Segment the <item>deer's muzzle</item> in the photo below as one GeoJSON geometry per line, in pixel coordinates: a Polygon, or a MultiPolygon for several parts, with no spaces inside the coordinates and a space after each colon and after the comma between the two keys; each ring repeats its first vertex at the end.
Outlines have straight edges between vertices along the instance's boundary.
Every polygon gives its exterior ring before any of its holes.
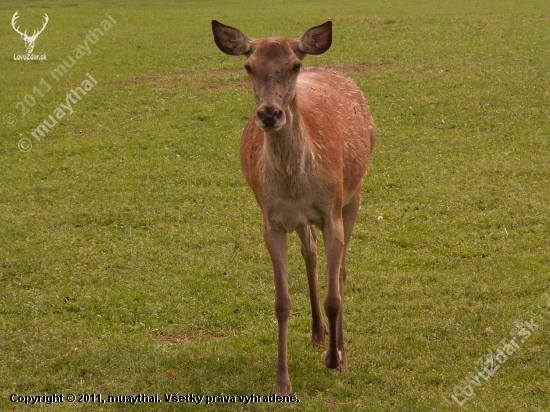
{"type": "Polygon", "coordinates": [[[286,120],[282,108],[277,105],[261,105],[257,112],[256,120],[256,124],[260,127],[273,127],[280,128],[285,124],[286,120]]]}

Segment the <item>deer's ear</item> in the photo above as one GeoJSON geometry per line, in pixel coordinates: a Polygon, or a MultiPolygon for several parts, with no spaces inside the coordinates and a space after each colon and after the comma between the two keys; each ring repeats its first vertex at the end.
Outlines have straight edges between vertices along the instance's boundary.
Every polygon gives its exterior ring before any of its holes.
{"type": "Polygon", "coordinates": [[[250,53],[252,48],[250,39],[239,30],[233,27],[225,25],[213,19],[212,24],[212,30],[216,44],[221,51],[230,55],[246,55],[250,53]]]}
{"type": "Polygon", "coordinates": [[[298,39],[297,46],[300,52],[305,54],[318,55],[324,53],[329,49],[332,43],[332,21],[328,21],[320,25],[308,29],[300,39],[298,39]]]}

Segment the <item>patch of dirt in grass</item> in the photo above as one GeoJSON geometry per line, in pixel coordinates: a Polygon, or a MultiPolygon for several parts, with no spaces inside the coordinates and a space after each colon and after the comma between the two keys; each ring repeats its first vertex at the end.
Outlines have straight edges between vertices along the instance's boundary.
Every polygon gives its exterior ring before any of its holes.
{"type": "Polygon", "coordinates": [[[372,28],[376,30],[381,30],[396,31],[400,29],[393,26],[401,22],[400,21],[392,19],[388,19],[384,20],[371,18],[367,18],[365,19],[361,19],[361,23],[366,24],[367,24],[372,28]]]}
{"type": "Polygon", "coordinates": [[[249,88],[250,86],[250,82],[247,78],[242,80],[236,80],[238,81],[222,84],[216,84],[212,83],[207,86],[209,89],[228,88],[232,89],[237,88],[249,88]]]}
{"type": "Polygon", "coordinates": [[[138,76],[116,82],[120,84],[144,84],[156,82],[165,82],[179,78],[186,78],[195,77],[203,75],[208,75],[213,77],[222,76],[238,73],[241,69],[224,69],[222,70],[217,70],[203,71],[205,70],[195,71],[172,72],[157,75],[153,74],[138,76]]]}
{"type": "Polygon", "coordinates": [[[131,78],[126,80],[125,83],[134,84],[143,84],[148,83],[154,81],[155,81],[161,76],[149,75],[145,75],[143,76],[139,76],[131,78]]]}
{"type": "MultiPolygon", "coordinates": [[[[203,71],[174,72],[156,75],[151,74],[133,77],[128,79],[122,80],[116,83],[131,85],[143,85],[151,83],[168,83],[179,78],[185,79],[190,78],[196,78],[195,85],[199,87],[206,87],[210,89],[229,88],[250,88],[250,82],[247,78],[229,79],[225,78],[239,73],[243,70],[239,68],[237,69],[226,69],[203,71]],[[208,75],[208,78],[203,77],[208,75]]],[[[369,64],[357,64],[326,66],[320,66],[330,70],[343,71],[357,73],[366,70],[374,69],[387,65],[380,63],[371,63],[369,64]]]]}

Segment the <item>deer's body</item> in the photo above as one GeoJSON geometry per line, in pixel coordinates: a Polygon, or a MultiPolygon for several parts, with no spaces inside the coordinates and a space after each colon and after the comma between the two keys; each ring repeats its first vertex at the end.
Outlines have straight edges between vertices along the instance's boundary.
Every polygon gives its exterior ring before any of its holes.
{"type": "Polygon", "coordinates": [[[308,54],[321,54],[331,46],[331,22],[309,29],[300,39],[274,38],[252,40],[234,28],[212,21],[213,31],[217,46],[227,54],[248,56],[245,67],[249,73],[258,107],[244,129],[240,148],[242,170],[262,211],[264,239],[273,264],[275,288],[275,310],[278,321],[278,361],[275,393],[286,394],[292,392],[287,363],[287,328],[290,311],[290,298],[287,285],[288,263],[286,234],[295,231],[299,234],[308,278],[313,321],[312,328],[312,344],[324,345],[327,331],[329,335],[329,346],[322,359],[328,368],[348,369],[343,339],[343,292],[346,275],[345,264],[345,253],[361,202],[361,186],[375,138],[375,128],[369,109],[361,92],[350,79],[334,71],[319,68],[300,70],[301,60],[308,54]],[[324,306],[329,322],[328,332],[321,313],[317,275],[316,235],[314,225],[322,231],[326,250],[328,283],[324,306]]]}
{"type": "Polygon", "coordinates": [[[297,79],[296,96],[290,107],[293,113],[291,123],[275,133],[267,134],[255,123],[256,112],[253,114],[245,128],[241,143],[241,164],[246,180],[254,193],[265,217],[271,222],[283,228],[289,233],[301,226],[314,224],[322,230],[326,212],[334,208],[339,209],[348,204],[360,188],[374,141],[374,125],[363,95],[350,79],[334,71],[319,68],[303,69],[297,79]]]}

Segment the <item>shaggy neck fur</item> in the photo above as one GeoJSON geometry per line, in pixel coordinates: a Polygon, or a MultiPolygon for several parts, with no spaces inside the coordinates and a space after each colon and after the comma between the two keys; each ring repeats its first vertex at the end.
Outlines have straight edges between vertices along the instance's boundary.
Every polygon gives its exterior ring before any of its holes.
{"type": "Polygon", "coordinates": [[[289,105],[285,112],[287,121],[281,129],[273,132],[265,132],[265,150],[264,154],[267,165],[271,170],[288,181],[289,186],[293,186],[293,183],[303,175],[311,164],[312,154],[310,149],[309,140],[306,135],[305,128],[300,118],[298,107],[298,99],[296,95],[289,105]]]}

